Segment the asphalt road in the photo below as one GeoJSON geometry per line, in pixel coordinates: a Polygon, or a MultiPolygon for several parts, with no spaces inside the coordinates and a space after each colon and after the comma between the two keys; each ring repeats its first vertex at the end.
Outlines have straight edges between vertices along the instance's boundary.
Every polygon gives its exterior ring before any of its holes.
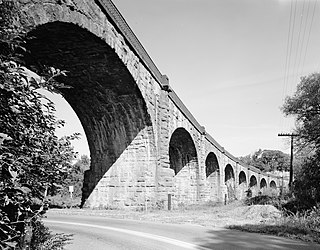
{"type": "Polygon", "coordinates": [[[290,249],[320,249],[320,245],[301,242],[280,237],[248,233],[220,228],[208,228],[200,226],[185,224],[181,225],[129,220],[111,219],[104,217],[69,215],[48,214],[47,218],[43,220],[48,227],[55,232],[61,232],[74,235],[72,244],[67,245],[66,250],[100,250],[127,249],[134,250],[193,249],[277,249],[285,250],[290,249]]]}

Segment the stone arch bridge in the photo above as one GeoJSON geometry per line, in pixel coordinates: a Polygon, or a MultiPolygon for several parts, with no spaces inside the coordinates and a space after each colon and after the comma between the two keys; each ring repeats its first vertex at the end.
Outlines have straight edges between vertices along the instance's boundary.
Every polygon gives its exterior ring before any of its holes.
{"type": "Polygon", "coordinates": [[[17,0],[18,12],[15,20],[27,33],[27,48],[29,53],[25,55],[26,66],[41,72],[43,65],[50,66],[69,71],[66,77],[61,76],[58,80],[73,87],[59,90],[79,117],[87,137],[91,156],[91,168],[86,172],[83,190],[83,205],[87,207],[122,207],[165,206],[170,193],[173,206],[209,201],[220,201],[244,198],[246,190],[251,189],[254,196],[259,192],[278,192],[283,183],[282,179],[273,175],[263,173],[253,167],[246,166],[229,153],[212,138],[191,114],[170,86],[168,78],[159,71],[111,0],[17,0]]]}

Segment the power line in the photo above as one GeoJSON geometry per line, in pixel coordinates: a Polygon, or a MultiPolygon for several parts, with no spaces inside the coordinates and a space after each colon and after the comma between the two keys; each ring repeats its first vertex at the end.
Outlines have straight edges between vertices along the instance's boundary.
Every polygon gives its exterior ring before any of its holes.
{"type": "MultiPolygon", "coordinates": [[[[292,46],[293,34],[294,30],[295,14],[293,17],[293,1],[291,1],[290,8],[290,13],[289,26],[287,38],[286,58],[285,62],[285,66],[284,79],[282,95],[282,102],[284,102],[287,91],[288,76],[289,74],[290,62],[292,46]]],[[[284,127],[284,120],[280,115],[280,127],[284,127]]],[[[294,14],[296,11],[296,1],[295,3],[295,7],[294,14]]]]}
{"type": "Polygon", "coordinates": [[[301,71],[299,75],[299,70],[301,63],[302,54],[304,47],[305,39],[305,35],[307,27],[309,14],[310,4],[310,0],[308,2],[308,4],[307,11],[305,21],[303,32],[302,39],[301,47],[298,59],[298,64],[296,74],[296,78],[299,78],[297,77],[302,76],[302,72],[301,71]]]}
{"type": "Polygon", "coordinates": [[[306,57],[308,49],[308,47],[310,39],[311,32],[313,24],[315,12],[317,4],[317,0],[316,0],[314,4],[312,17],[309,29],[309,32],[306,46],[303,62],[302,67],[302,71],[300,72],[303,72],[305,64],[306,57]]]}
{"type": "Polygon", "coordinates": [[[290,168],[289,183],[289,187],[291,187],[293,179],[293,138],[300,135],[292,133],[291,134],[289,133],[281,133],[279,134],[277,135],[280,136],[287,136],[291,137],[291,142],[290,159],[290,168]]]}

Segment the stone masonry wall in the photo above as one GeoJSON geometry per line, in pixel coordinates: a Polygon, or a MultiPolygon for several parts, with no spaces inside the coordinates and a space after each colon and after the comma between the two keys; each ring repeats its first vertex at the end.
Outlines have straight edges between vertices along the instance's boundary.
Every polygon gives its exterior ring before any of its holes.
{"type": "MultiPolygon", "coordinates": [[[[181,203],[187,204],[206,201],[212,201],[223,202],[228,192],[228,185],[225,181],[225,168],[229,163],[234,170],[234,186],[236,198],[242,198],[245,187],[239,187],[238,181],[240,170],[245,171],[248,185],[250,176],[255,174],[259,186],[260,178],[259,174],[242,166],[236,161],[228,156],[220,147],[209,141],[204,133],[199,131],[190,119],[168,95],[168,90],[161,87],[152,73],[128,43],[125,37],[120,33],[106,14],[94,0],[48,0],[44,2],[40,0],[18,0],[20,7],[20,23],[29,32],[42,25],[56,22],[73,24],[86,30],[103,41],[113,50],[135,82],[143,99],[147,115],[150,119],[151,124],[147,124],[129,143],[125,149],[105,173],[98,173],[103,167],[103,155],[107,153],[108,147],[98,153],[92,145],[90,148],[93,158],[100,153],[101,157],[92,159],[93,163],[86,179],[95,183],[93,189],[86,202],[87,207],[144,207],[155,206],[166,207],[169,193],[173,195],[173,207],[177,207],[181,203]],[[169,150],[170,138],[177,128],[184,128],[190,135],[195,146],[196,156],[176,175],[170,167],[169,150]],[[219,166],[219,170],[207,179],[205,165],[206,157],[211,151],[216,155],[219,166]]],[[[270,186],[270,181],[274,180],[278,188],[281,184],[278,178],[268,178],[266,187],[270,186]]],[[[99,129],[92,125],[92,133],[99,129]]]]}

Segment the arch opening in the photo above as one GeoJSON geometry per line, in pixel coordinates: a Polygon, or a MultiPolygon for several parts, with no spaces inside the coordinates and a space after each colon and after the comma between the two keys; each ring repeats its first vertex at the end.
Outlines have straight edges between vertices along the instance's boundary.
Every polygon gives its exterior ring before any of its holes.
{"type": "Polygon", "coordinates": [[[241,171],[239,174],[239,185],[244,184],[246,184],[247,180],[246,181],[246,176],[244,172],[245,171],[241,171]]]}
{"type": "Polygon", "coordinates": [[[266,188],[267,188],[267,183],[265,179],[263,177],[260,182],[260,187],[261,189],[266,188]]]}
{"type": "Polygon", "coordinates": [[[232,181],[230,180],[234,181],[234,172],[232,166],[229,164],[228,163],[225,169],[225,182],[232,181]]]}
{"type": "MultiPolygon", "coordinates": [[[[61,22],[51,22],[37,27],[28,33],[26,47],[29,53],[24,56],[27,66],[39,73],[44,72],[50,67],[67,71],[66,77],[62,75],[56,78],[58,82],[69,87],[60,86],[57,90],[71,106],[79,118],[85,132],[90,150],[91,162],[90,170],[85,172],[82,203],[85,202],[106,172],[118,161],[125,162],[123,152],[129,148],[131,156],[142,160],[136,162],[134,166],[130,166],[126,163],[122,163],[123,167],[127,164],[127,168],[136,168],[138,172],[143,172],[142,168],[147,168],[146,155],[153,151],[154,139],[151,119],[143,97],[138,86],[126,66],[112,48],[106,42],[85,29],[74,24],[61,22]],[[139,153],[132,145],[136,143],[138,137],[144,138],[150,142],[148,152],[144,151],[139,153]]],[[[107,183],[106,185],[117,186],[118,184],[107,183]]]]}
{"type": "Polygon", "coordinates": [[[249,187],[253,187],[257,186],[257,180],[255,176],[253,174],[250,178],[250,182],[249,187]]]}
{"type": "Polygon", "coordinates": [[[225,173],[225,184],[227,188],[227,192],[228,198],[229,200],[233,200],[236,199],[235,181],[235,177],[233,167],[229,164],[227,164],[225,168],[224,175],[225,173]]]}
{"type": "Polygon", "coordinates": [[[272,180],[270,183],[270,188],[275,189],[277,188],[277,186],[275,182],[275,181],[272,180]]]}
{"type": "Polygon", "coordinates": [[[218,161],[216,155],[212,152],[210,152],[206,158],[205,162],[206,170],[206,177],[209,177],[212,173],[217,172],[219,172],[219,166],[218,161]]]}
{"type": "Polygon", "coordinates": [[[195,146],[192,138],[190,134],[183,128],[177,128],[173,133],[170,140],[169,145],[169,154],[170,168],[174,170],[175,174],[176,176],[182,168],[189,164],[193,162],[197,162],[197,154],[195,146]]]}

